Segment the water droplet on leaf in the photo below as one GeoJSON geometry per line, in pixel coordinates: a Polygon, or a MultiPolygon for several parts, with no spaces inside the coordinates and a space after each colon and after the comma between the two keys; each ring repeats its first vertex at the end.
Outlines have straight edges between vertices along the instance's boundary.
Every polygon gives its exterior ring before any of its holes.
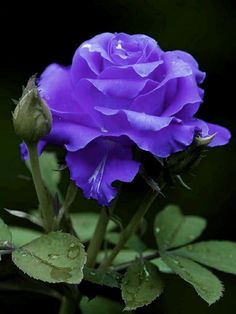
{"type": "Polygon", "coordinates": [[[80,247],[74,243],[71,243],[68,250],[67,257],[71,259],[74,259],[79,256],[80,252],[80,247]]]}
{"type": "Polygon", "coordinates": [[[145,277],[149,277],[150,275],[146,267],[144,267],[144,271],[145,277]]]}
{"type": "Polygon", "coordinates": [[[48,254],[48,257],[51,259],[57,259],[59,256],[59,254],[48,254]]]}

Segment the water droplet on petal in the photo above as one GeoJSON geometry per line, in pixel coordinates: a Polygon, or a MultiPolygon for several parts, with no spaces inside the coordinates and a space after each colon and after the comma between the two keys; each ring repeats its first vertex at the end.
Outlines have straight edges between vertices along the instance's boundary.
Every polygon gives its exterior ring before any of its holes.
{"type": "Polygon", "coordinates": [[[106,133],[108,132],[108,130],[102,127],[101,130],[101,132],[106,133]]]}

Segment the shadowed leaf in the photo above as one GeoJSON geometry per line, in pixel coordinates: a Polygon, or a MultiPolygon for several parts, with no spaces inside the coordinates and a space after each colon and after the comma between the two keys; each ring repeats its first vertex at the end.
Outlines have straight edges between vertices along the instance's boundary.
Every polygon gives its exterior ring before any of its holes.
{"type": "Polygon", "coordinates": [[[154,233],[158,245],[161,250],[165,250],[173,248],[184,245],[191,242],[201,235],[202,232],[206,226],[206,222],[203,218],[195,216],[184,216],[178,207],[174,205],[170,205],[156,215],[154,226],[154,233]]]}
{"type": "Polygon", "coordinates": [[[186,258],[170,254],[164,254],[162,257],[163,261],[177,274],[183,279],[192,285],[200,297],[206,301],[210,305],[214,303],[222,296],[223,290],[223,286],[219,279],[215,275],[205,268],[198,264],[186,258]]]}
{"type": "Polygon", "coordinates": [[[229,273],[236,274],[236,243],[228,241],[217,241],[208,241],[196,243],[176,250],[175,249],[174,253],[181,256],[189,258],[207,266],[215,268],[215,269],[229,273]]]}
{"type": "Polygon", "coordinates": [[[158,270],[156,266],[148,262],[137,261],[130,265],[123,279],[121,288],[122,292],[122,297],[126,305],[125,310],[133,310],[139,307],[150,304],[153,301],[163,292],[164,285],[158,270]]]}
{"type": "Polygon", "coordinates": [[[80,307],[82,312],[82,314],[112,314],[118,314],[122,313],[122,304],[119,303],[109,299],[99,296],[98,296],[93,299],[89,301],[88,297],[83,297],[80,303],[80,307]]]}
{"type": "MultiPolygon", "coordinates": [[[[84,213],[74,213],[70,214],[73,226],[73,227],[77,234],[79,238],[82,242],[86,242],[90,240],[92,237],[94,233],[98,219],[99,219],[99,214],[91,212],[88,212],[84,213]]],[[[110,221],[107,227],[107,231],[109,231],[113,230],[116,226],[114,222],[110,221]]]]}

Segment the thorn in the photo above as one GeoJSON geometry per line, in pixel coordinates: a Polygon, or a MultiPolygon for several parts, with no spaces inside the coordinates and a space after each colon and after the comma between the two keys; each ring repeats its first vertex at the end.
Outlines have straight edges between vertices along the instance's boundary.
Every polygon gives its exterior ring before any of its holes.
{"type": "Polygon", "coordinates": [[[190,187],[185,183],[180,175],[176,175],[176,177],[178,181],[181,185],[182,186],[188,190],[192,190],[191,187],[190,187]]]}
{"type": "Polygon", "coordinates": [[[19,101],[15,99],[11,98],[11,101],[16,105],[18,105],[19,101]]]}

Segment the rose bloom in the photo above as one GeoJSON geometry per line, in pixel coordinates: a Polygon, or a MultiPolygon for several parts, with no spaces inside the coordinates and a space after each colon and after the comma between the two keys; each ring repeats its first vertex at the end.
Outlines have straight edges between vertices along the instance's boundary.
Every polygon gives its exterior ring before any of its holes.
{"type": "Polygon", "coordinates": [[[71,179],[83,190],[85,197],[96,199],[101,205],[108,205],[117,193],[112,185],[113,181],[131,182],[139,170],[140,164],[133,160],[132,149],[136,147],[159,157],[167,157],[176,152],[183,150],[192,143],[195,136],[199,135],[203,137],[216,133],[215,137],[209,146],[225,145],[229,140],[230,134],[228,130],[220,126],[204,122],[194,116],[203,100],[203,91],[198,85],[203,82],[205,74],[199,70],[197,62],[190,54],[182,51],[163,51],[154,39],[142,34],[130,35],[123,33],[103,33],[81,44],[74,54],[71,66],[65,67],[55,64],[49,65],[40,77],[38,84],[41,97],[45,99],[51,111],[53,119],[53,125],[50,134],[43,139],[40,144],[41,149],[48,143],[60,145],[67,149],[66,162],[70,172],[71,179]]]}

